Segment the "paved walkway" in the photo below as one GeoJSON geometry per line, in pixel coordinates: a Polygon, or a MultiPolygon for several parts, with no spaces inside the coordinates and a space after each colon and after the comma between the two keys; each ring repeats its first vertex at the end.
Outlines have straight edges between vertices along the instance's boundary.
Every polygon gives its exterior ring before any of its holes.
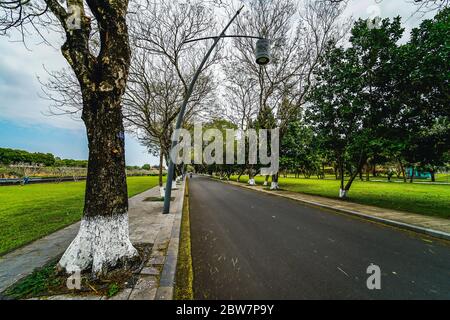
{"type": "Polygon", "coordinates": [[[43,266],[59,255],[62,254],[77,234],[81,222],[78,222],[25,246],[0,257],[0,293],[20,279],[32,273],[34,269],[43,266]]]}
{"type": "MultiPolygon", "coordinates": [[[[129,199],[129,222],[130,238],[133,244],[153,244],[152,251],[149,259],[139,275],[139,279],[133,288],[125,289],[112,299],[119,300],[138,300],[171,299],[172,288],[170,284],[173,279],[170,271],[176,267],[173,263],[173,255],[177,248],[170,250],[169,246],[173,237],[177,238],[179,234],[173,231],[174,227],[179,230],[179,221],[181,221],[182,195],[184,191],[183,187],[173,191],[172,195],[175,199],[171,206],[171,213],[167,215],[162,214],[163,202],[155,202],[143,201],[149,197],[159,197],[159,186],[129,199]],[[159,288],[160,278],[164,283],[164,288],[159,288]],[[167,266],[166,260],[170,260],[167,266]],[[163,274],[159,274],[161,269],[163,274]]],[[[32,273],[35,269],[43,266],[63,253],[78,232],[79,222],[5,255],[0,258],[0,292],[22,278],[32,273]]],[[[68,295],[45,298],[52,300],[75,300],[79,299],[96,300],[104,299],[104,297],[96,296],[80,297],[68,295]]]]}
{"type": "Polygon", "coordinates": [[[246,184],[231,181],[226,182],[243,187],[256,190],[270,194],[304,202],[312,205],[316,205],[327,208],[357,215],[368,218],[372,217],[381,222],[387,222],[389,225],[391,220],[400,224],[406,224],[402,227],[416,231],[422,231],[427,234],[450,240],[447,235],[450,235],[450,219],[428,216],[388,209],[365,205],[340,200],[288,191],[275,191],[269,190],[262,186],[250,186],[246,184]],[[423,230],[408,228],[408,225],[423,228],[423,230]]]}

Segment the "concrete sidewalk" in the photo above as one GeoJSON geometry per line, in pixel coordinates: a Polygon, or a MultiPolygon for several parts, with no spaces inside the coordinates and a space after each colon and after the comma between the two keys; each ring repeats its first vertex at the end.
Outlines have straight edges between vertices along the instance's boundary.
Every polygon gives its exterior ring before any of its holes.
{"type": "Polygon", "coordinates": [[[42,238],[0,257],[0,293],[13,284],[22,278],[32,273],[34,269],[44,266],[56,257],[63,253],[77,234],[80,226],[80,221],[67,227],[42,238]]]}
{"type": "MultiPolygon", "coordinates": [[[[170,214],[162,215],[163,202],[144,201],[147,197],[160,197],[159,186],[138,195],[129,200],[129,226],[130,238],[133,244],[152,244],[152,251],[149,259],[139,274],[139,279],[133,287],[124,290],[111,299],[118,300],[139,300],[172,299],[173,287],[178,251],[178,242],[184,196],[184,182],[178,189],[173,191],[172,196],[176,199],[172,201],[170,214]],[[159,288],[160,278],[163,287],[159,288]]],[[[20,279],[32,273],[35,269],[43,266],[63,253],[76,235],[78,231],[80,223],[76,223],[12,252],[0,257],[0,292],[7,288],[20,279]]],[[[99,300],[107,298],[98,296],[89,296],[64,295],[44,298],[51,300],[99,300]]]]}
{"type": "Polygon", "coordinates": [[[405,212],[382,208],[372,206],[364,205],[342,200],[323,197],[282,190],[276,191],[269,190],[265,187],[259,185],[255,186],[251,186],[244,183],[240,183],[233,181],[228,181],[218,180],[220,181],[269,194],[303,202],[311,205],[336,211],[385,224],[404,229],[424,234],[446,240],[450,240],[450,220],[441,218],[405,212]]]}

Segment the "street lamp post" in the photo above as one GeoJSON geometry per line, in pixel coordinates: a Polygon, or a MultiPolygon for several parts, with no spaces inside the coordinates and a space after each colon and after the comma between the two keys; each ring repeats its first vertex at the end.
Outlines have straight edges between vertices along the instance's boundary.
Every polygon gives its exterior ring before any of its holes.
{"type": "MultiPolygon", "coordinates": [[[[225,27],[219,36],[200,38],[186,41],[182,44],[209,39],[215,39],[211,47],[206,54],[198,68],[193,78],[185,95],[177,120],[174,133],[172,140],[171,151],[175,149],[179,139],[179,130],[181,127],[187,105],[194,89],[195,84],[203,68],[220,39],[229,37],[236,38],[249,38],[258,39],[256,47],[256,63],[260,65],[267,65],[270,61],[270,44],[269,40],[264,38],[251,36],[227,35],[225,33],[244,7],[243,5],[236,13],[225,27]]],[[[172,185],[174,174],[174,165],[170,151],[169,156],[169,161],[166,186],[165,192],[163,214],[167,214],[170,212],[170,208],[172,185]]]]}

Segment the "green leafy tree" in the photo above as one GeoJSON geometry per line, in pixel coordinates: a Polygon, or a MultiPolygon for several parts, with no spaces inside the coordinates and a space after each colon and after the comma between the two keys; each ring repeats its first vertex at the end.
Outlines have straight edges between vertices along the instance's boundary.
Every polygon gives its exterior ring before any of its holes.
{"type": "Polygon", "coordinates": [[[352,29],[350,40],[351,46],[346,49],[339,47],[330,46],[316,73],[317,83],[308,98],[311,105],[307,111],[307,117],[318,138],[318,142],[322,149],[331,150],[340,173],[340,197],[345,198],[355,178],[370,155],[374,153],[373,148],[387,143],[384,133],[390,122],[389,115],[395,82],[391,81],[391,73],[396,68],[395,59],[398,49],[397,43],[403,33],[399,17],[392,20],[383,19],[379,28],[369,28],[365,20],[358,20],[352,29]],[[350,171],[350,179],[345,183],[345,167],[350,171]]]}
{"type": "Polygon", "coordinates": [[[5,164],[5,165],[22,163],[29,164],[35,164],[47,166],[51,166],[55,164],[55,158],[53,154],[49,153],[32,153],[22,150],[13,149],[5,148],[0,148],[0,163],[5,164]]]}
{"type": "Polygon", "coordinates": [[[434,174],[439,166],[443,166],[448,160],[447,156],[450,149],[450,109],[449,105],[450,95],[450,8],[445,8],[432,19],[424,20],[418,28],[413,29],[410,41],[402,47],[402,54],[398,59],[402,59],[404,71],[398,77],[404,80],[400,83],[399,95],[404,102],[405,107],[401,111],[407,117],[402,127],[403,131],[401,136],[405,138],[399,153],[410,166],[417,166],[430,172],[434,182],[434,174]]]}
{"type": "Polygon", "coordinates": [[[288,124],[287,129],[281,141],[281,152],[282,156],[280,164],[289,170],[293,170],[297,176],[301,172],[307,179],[314,173],[318,173],[321,165],[319,150],[316,145],[313,130],[300,121],[294,121],[288,124]]]}

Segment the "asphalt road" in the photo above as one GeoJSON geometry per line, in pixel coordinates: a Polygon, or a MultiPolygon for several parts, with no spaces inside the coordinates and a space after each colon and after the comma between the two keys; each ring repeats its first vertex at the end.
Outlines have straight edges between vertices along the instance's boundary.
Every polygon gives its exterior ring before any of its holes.
{"type": "Polygon", "coordinates": [[[189,182],[192,250],[194,273],[194,294],[196,299],[450,299],[450,245],[445,242],[428,238],[412,233],[332,212],[310,207],[294,201],[249,190],[201,177],[193,177],[189,182]],[[368,277],[367,270],[371,262],[381,268],[381,290],[368,290],[366,282],[368,277]]]}

